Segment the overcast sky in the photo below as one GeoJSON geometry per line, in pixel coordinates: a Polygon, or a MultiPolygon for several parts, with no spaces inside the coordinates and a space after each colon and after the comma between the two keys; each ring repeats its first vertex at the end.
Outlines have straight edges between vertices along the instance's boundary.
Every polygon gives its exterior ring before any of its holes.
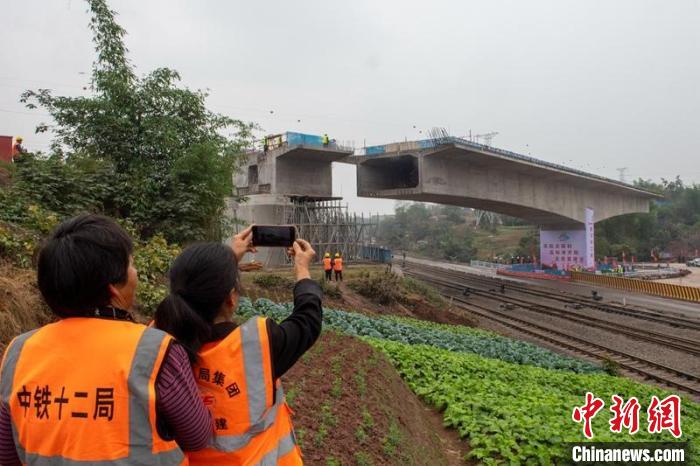
{"type": "MultiPolygon", "coordinates": [[[[498,131],[492,145],[618,179],[618,167],[627,167],[627,181],[639,177],[656,179],[680,176],[686,181],[700,182],[700,0],[463,1],[363,0],[343,1],[242,1],[110,0],[121,25],[129,32],[126,41],[139,74],[164,66],[178,70],[189,87],[210,89],[209,106],[214,110],[259,124],[269,133],[290,130],[330,136],[360,146],[422,138],[431,127],[447,127],[452,135],[498,131]]],[[[26,88],[49,87],[62,94],[80,95],[89,78],[93,55],[85,3],[80,0],[27,0],[3,2],[3,26],[0,31],[0,134],[24,136],[30,150],[47,149],[48,136],[33,134],[36,124],[47,119],[40,110],[28,111],[17,100],[26,88]]],[[[354,211],[390,212],[395,202],[355,198],[355,170],[347,165],[335,168],[334,193],[345,197],[354,211]]]]}

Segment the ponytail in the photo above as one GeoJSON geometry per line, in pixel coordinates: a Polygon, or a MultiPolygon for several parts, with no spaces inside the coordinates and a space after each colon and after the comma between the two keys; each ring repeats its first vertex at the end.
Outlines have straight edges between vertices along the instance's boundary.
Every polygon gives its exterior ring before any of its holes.
{"type": "Polygon", "coordinates": [[[211,327],[187,302],[181,295],[171,293],[160,303],[156,311],[154,322],[155,327],[160,329],[172,335],[186,350],[191,363],[195,363],[198,359],[198,353],[201,347],[209,338],[211,334],[211,327]]]}
{"type": "Polygon", "coordinates": [[[221,243],[200,243],[188,247],[175,259],[169,273],[170,285],[170,293],[159,305],[155,314],[155,326],[167,332],[177,339],[186,349],[191,362],[197,362],[197,355],[203,344],[210,340],[214,321],[219,314],[226,299],[234,289],[240,291],[240,286],[237,263],[231,248],[221,243]]]}

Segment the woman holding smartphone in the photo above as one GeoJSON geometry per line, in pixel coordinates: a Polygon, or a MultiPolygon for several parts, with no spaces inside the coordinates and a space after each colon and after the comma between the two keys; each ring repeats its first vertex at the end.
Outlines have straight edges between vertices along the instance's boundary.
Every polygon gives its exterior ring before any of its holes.
{"type": "Polygon", "coordinates": [[[247,252],[256,252],[252,242],[252,226],[233,238],[229,246],[218,243],[203,243],[188,247],[176,258],[170,271],[170,293],[159,306],[155,318],[155,326],[173,335],[188,351],[197,383],[204,402],[213,412],[215,434],[208,448],[187,455],[191,465],[269,464],[302,465],[300,449],[296,444],[289,410],[279,378],[316,342],[321,330],[322,314],[320,285],[310,279],[309,266],[316,253],[306,240],[297,239],[287,252],[293,258],[296,281],[294,289],[294,308],[292,314],[279,324],[263,317],[254,317],[239,326],[232,319],[237,306],[241,290],[238,263],[247,252]]]}

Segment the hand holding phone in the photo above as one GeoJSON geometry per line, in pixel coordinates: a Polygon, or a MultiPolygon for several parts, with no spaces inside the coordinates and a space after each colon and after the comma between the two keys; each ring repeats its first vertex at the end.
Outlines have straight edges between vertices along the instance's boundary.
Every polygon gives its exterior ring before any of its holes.
{"type": "Polygon", "coordinates": [[[250,226],[233,236],[231,240],[230,245],[238,262],[240,263],[244,255],[248,252],[256,253],[257,251],[252,242],[252,226],[250,226]]]}
{"type": "Polygon", "coordinates": [[[296,279],[297,281],[311,277],[309,268],[311,263],[315,257],[316,253],[310,244],[306,240],[300,239],[296,239],[292,247],[288,248],[287,251],[288,255],[294,259],[294,268],[296,279]]]}

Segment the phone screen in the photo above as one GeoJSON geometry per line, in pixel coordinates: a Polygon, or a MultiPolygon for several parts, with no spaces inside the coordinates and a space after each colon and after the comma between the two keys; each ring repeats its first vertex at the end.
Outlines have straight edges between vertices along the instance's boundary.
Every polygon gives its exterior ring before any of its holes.
{"type": "Polygon", "coordinates": [[[255,225],[252,230],[253,239],[252,239],[254,246],[266,247],[291,247],[296,239],[296,231],[294,226],[271,226],[255,225]]]}

